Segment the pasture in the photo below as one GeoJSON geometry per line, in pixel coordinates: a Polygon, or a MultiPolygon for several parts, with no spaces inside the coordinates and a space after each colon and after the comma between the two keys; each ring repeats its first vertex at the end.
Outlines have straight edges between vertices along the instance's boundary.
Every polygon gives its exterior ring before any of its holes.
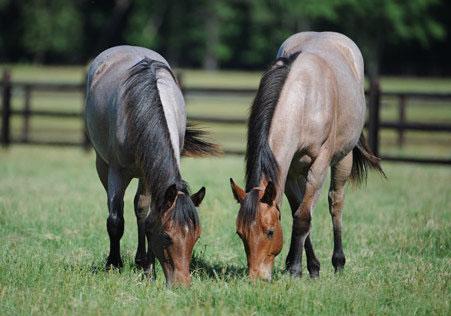
{"type": "Polygon", "coordinates": [[[344,215],[344,246],[347,262],[343,273],[335,276],[330,260],[332,249],[332,227],[327,208],[327,195],[323,192],[313,216],[312,241],[321,264],[321,277],[312,281],[306,272],[301,279],[292,279],[282,273],[291,226],[291,217],[287,202],[283,202],[284,249],[276,260],[276,272],[273,282],[250,282],[245,276],[246,261],[242,244],[235,232],[235,220],[237,209],[229,188],[229,176],[243,184],[243,157],[231,157],[183,160],[182,173],[194,191],[204,184],[207,188],[207,195],[199,211],[203,233],[195,248],[192,265],[193,283],[190,288],[165,289],[163,272],[159,268],[157,281],[150,285],[133,266],[136,243],[136,228],[132,202],[136,181],[128,189],[125,204],[125,233],[121,243],[125,268],[121,271],[104,272],[103,268],[108,250],[106,198],[95,171],[93,153],[85,153],[79,149],[62,149],[14,146],[0,154],[0,315],[34,314],[109,314],[114,315],[137,314],[259,314],[340,314],[389,315],[433,314],[450,315],[451,282],[451,197],[450,193],[451,169],[444,167],[383,163],[388,179],[384,180],[374,173],[370,174],[367,186],[356,189],[348,187],[344,215]]]}
{"type": "MultiPolygon", "coordinates": [[[[321,278],[311,281],[304,265],[304,276],[300,279],[292,279],[283,273],[291,230],[291,216],[287,201],[283,203],[284,248],[276,260],[276,271],[273,282],[250,282],[246,277],[246,259],[241,241],[235,233],[235,220],[238,206],[233,200],[228,180],[231,176],[242,186],[244,170],[243,156],[201,159],[183,159],[182,174],[195,192],[203,185],[207,187],[207,195],[199,211],[203,232],[195,248],[192,264],[193,284],[189,289],[179,288],[167,289],[164,284],[164,277],[158,265],[156,282],[150,285],[133,265],[137,241],[135,218],[132,204],[136,181],[128,188],[125,204],[125,233],[122,239],[122,253],[125,265],[122,271],[105,272],[103,268],[108,251],[106,196],[95,172],[93,151],[86,153],[78,148],[58,148],[13,145],[9,150],[0,150],[0,315],[37,314],[198,314],[324,314],[328,315],[347,314],[449,314],[451,295],[451,197],[450,193],[451,169],[447,167],[382,163],[389,179],[385,180],[371,172],[366,187],[356,188],[348,187],[344,213],[344,250],[348,260],[343,274],[335,275],[330,260],[333,245],[332,226],[327,205],[327,183],[313,216],[312,241],[321,264],[321,278]]],[[[451,146],[449,135],[444,133],[406,132],[406,146],[397,147],[395,131],[383,131],[381,135],[381,151],[388,153],[449,157],[451,146]]],[[[194,97],[187,100],[188,115],[212,115],[227,117],[245,117],[251,99],[246,97],[226,98],[194,97]]],[[[229,86],[256,87],[260,73],[225,72],[213,73],[185,70],[184,83],[189,86],[229,86]]],[[[61,119],[32,117],[30,138],[80,140],[82,124],[79,119],[61,119]]],[[[13,80],[79,82],[83,76],[83,67],[34,67],[12,66],[13,80]]],[[[382,78],[382,88],[388,90],[447,92],[451,86],[449,79],[382,78]]],[[[50,94],[44,92],[33,95],[33,109],[80,110],[82,94],[50,94]]],[[[429,106],[419,102],[410,102],[407,112],[407,120],[450,123],[451,118],[450,107],[446,104],[429,106]]],[[[208,124],[208,128],[216,140],[228,149],[243,149],[245,141],[245,126],[239,125],[208,124]]],[[[394,100],[384,100],[381,114],[382,119],[395,119],[397,114],[394,100]]],[[[16,116],[13,120],[13,137],[20,137],[22,119],[16,116]]],[[[22,109],[23,95],[13,95],[13,108],[22,109]]]]}

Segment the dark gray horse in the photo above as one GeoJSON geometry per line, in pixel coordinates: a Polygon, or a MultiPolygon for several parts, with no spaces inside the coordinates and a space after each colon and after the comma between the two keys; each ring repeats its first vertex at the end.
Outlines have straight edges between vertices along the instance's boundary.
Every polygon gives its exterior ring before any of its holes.
{"type": "Polygon", "coordinates": [[[107,228],[110,240],[110,251],[107,261],[107,267],[121,267],[120,242],[124,230],[123,199],[125,191],[132,178],[139,178],[139,183],[134,202],[138,228],[138,246],[135,259],[136,264],[149,272],[154,271],[155,256],[160,261],[168,284],[177,283],[188,284],[190,280],[189,266],[193,247],[200,235],[200,227],[196,208],[205,196],[205,187],[190,197],[187,184],[182,179],[179,168],[181,154],[197,156],[215,153],[216,146],[202,140],[203,133],[191,127],[187,127],[185,105],[181,91],[166,60],[156,52],[141,47],[119,46],[108,49],[96,57],[89,67],[87,82],[86,119],[89,137],[96,151],[96,166],[99,177],[107,193],[109,214],[107,221],[107,228]],[[148,250],[146,253],[146,235],[148,243],[148,250]],[[148,216],[149,205],[151,210],[148,216]]]}

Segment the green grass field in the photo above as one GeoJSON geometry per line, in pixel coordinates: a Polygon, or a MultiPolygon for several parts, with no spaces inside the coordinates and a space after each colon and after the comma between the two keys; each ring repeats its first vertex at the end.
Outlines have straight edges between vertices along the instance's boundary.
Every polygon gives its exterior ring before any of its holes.
{"type": "Polygon", "coordinates": [[[312,280],[306,275],[300,279],[292,279],[282,273],[290,231],[290,212],[285,200],[282,212],[285,242],[282,254],[277,257],[275,278],[272,283],[248,281],[245,275],[246,260],[241,242],[235,232],[236,204],[233,200],[227,180],[232,176],[242,185],[243,162],[241,157],[232,157],[183,160],[182,174],[195,191],[202,185],[207,186],[207,196],[199,211],[203,233],[195,248],[195,259],[192,266],[193,283],[190,288],[166,289],[161,268],[156,283],[149,285],[132,266],[136,244],[136,229],[132,201],[136,182],[132,183],[126,195],[125,212],[126,228],[122,243],[122,251],[125,267],[122,272],[106,272],[102,270],[108,250],[106,198],[95,172],[93,152],[87,154],[78,149],[60,149],[15,146],[0,152],[0,315],[49,314],[57,315],[68,314],[91,315],[206,314],[219,315],[282,314],[286,315],[313,314],[337,315],[346,314],[369,315],[449,315],[451,295],[451,219],[451,168],[398,164],[383,164],[389,179],[385,180],[371,173],[367,186],[359,189],[348,188],[344,216],[344,245],[347,261],[344,273],[335,276],[330,260],[332,249],[332,230],[325,191],[322,195],[313,215],[313,243],[322,265],[320,279],[312,280]]]}
{"type": "MultiPolygon", "coordinates": [[[[156,283],[148,284],[134,268],[133,261],[136,244],[136,227],[132,204],[136,182],[132,183],[126,197],[126,231],[122,242],[125,267],[122,272],[107,273],[102,270],[108,250],[106,197],[95,173],[93,152],[87,154],[79,150],[16,146],[0,152],[0,315],[35,314],[221,314],[355,314],[372,315],[428,314],[449,315],[451,294],[451,219],[451,168],[385,163],[388,181],[371,174],[367,186],[359,189],[348,188],[344,221],[344,241],[347,264],[344,274],[334,275],[330,259],[332,251],[332,227],[324,192],[314,213],[313,226],[313,242],[322,267],[320,280],[292,279],[282,273],[290,235],[290,212],[285,201],[282,212],[285,244],[282,254],[277,258],[274,282],[251,283],[245,276],[246,261],[242,244],[235,232],[236,205],[233,200],[228,183],[229,176],[243,184],[243,157],[183,160],[183,174],[195,191],[202,185],[207,186],[207,196],[199,212],[204,233],[196,246],[192,267],[193,285],[188,289],[166,289],[161,268],[156,283]]],[[[451,139],[447,133],[406,132],[406,145],[401,148],[396,145],[397,134],[393,131],[383,131],[381,135],[382,153],[447,158],[451,156],[451,139]]],[[[252,97],[196,97],[186,99],[188,115],[215,115],[221,117],[246,117],[252,97]]],[[[183,81],[188,86],[257,87],[260,72],[205,72],[194,70],[183,70],[183,81]]],[[[78,119],[58,119],[33,117],[31,121],[30,139],[79,141],[82,137],[82,122],[78,119]]],[[[13,70],[13,80],[65,82],[81,82],[85,67],[44,67],[25,65],[6,65],[13,70]]],[[[383,90],[451,92],[451,79],[385,78],[381,80],[383,90]]],[[[407,110],[407,120],[412,121],[451,123],[451,108],[448,103],[411,102],[407,110]]],[[[65,111],[79,111],[82,105],[82,95],[77,93],[40,93],[33,94],[32,108],[65,111]]],[[[245,125],[203,124],[212,134],[213,138],[227,149],[243,149],[245,142],[245,125]]],[[[396,100],[387,98],[383,100],[382,120],[393,120],[397,118],[396,100]]],[[[13,135],[16,140],[21,138],[22,118],[13,117],[13,135]]],[[[24,97],[19,90],[13,97],[13,109],[22,109],[24,97]]]]}

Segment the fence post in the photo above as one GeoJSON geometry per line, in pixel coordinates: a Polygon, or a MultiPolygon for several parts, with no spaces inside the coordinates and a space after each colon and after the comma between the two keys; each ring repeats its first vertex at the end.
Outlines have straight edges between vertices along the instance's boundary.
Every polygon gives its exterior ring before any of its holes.
{"type": "Polygon", "coordinates": [[[91,143],[89,138],[88,133],[85,116],[86,93],[87,85],[87,74],[85,74],[83,78],[82,93],[83,99],[82,101],[81,116],[83,128],[83,132],[82,139],[83,139],[82,146],[85,151],[89,151],[91,148],[91,143]]]}
{"type": "Polygon", "coordinates": [[[369,112],[368,131],[369,145],[374,154],[377,156],[379,155],[379,126],[380,118],[379,114],[380,110],[380,88],[378,80],[373,80],[370,85],[369,98],[369,112]]]}
{"type": "Polygon", "coordinates": [[[2,103],[3,108],[2,115],[2,131],[1,138],[2,146],[5,147],[9,146],[11,141],[10,136],[10,128],[11,106],[11,75],[9,70],[4,70],[3,75],[2,82],[3,80],[2,103]]]}
{"type": "Polygon", "coordinates": [[[405,114],[406,100],[406,96],[403,94],[401,94],[399,100],[398,112],[399,114],[399,124],[401,125],[398,130],[398,146],[401,147],[403,146],[404,142],[404,128],[403,126],[405,122],[405,114]]]}
{"type": "Polygon", "coordinates": [[[22,136],[21,138],[22,142],[28,142],[29,136],[30,117],[31,107],[31,86],[27,85],[24,88],[24,100],[23,119],[22,136]]]}

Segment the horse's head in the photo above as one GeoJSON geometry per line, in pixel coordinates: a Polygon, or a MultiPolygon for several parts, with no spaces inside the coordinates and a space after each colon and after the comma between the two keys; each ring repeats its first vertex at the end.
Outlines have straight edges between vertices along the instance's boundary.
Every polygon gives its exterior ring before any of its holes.
{"type": "Polygon", "coordinates": [[[146,230],[149,243],[149,249],[160,262],[166,278],[167,284],[170,286],[174,284],[189,285],[191,281],[189,268],[194,245],[200,236],[201,230],[196,208],[200,205],[205,195],[206,190],[203,186],[198,192],[190,196],[188,195],[187,191],[179,191],[174,183],[167,189],[164,198],[164,202],[161,209],[150,213],[146,223],[146,230]]]}
{"type": "Polygon", "coordinates": [[[272,275],[272,271],[275,257],[280,253],[283,243],[283,236],[280,219],[280,212],[275,202],[276,194],[275,186],[272,182],[268,182],[266,186],[254,188],[247,193],[230,179],[233,194],[240,206],[236,222],[236,230],[243,242],[247,257],[249,277],[270,280],[272,275]]]}

